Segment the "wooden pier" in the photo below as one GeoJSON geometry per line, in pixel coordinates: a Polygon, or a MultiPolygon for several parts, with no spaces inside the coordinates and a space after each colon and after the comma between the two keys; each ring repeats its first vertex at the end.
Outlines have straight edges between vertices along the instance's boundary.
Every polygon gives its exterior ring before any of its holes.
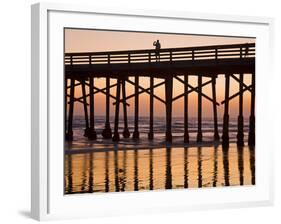
{"type": "Polygon", "coordinates": [[[106,52],[95,52],[65,53],[65,110],[66,122],[65,135],[67,140],[73,140],[73,127],[74,103],[83,103],[85,119],[85,136],[92,140],[99,138],[95,130],[95,117],[94,98],[95,94],[100,93],[106,95],[105,106],[105,124],[102,137],[116,142],[120,141],[119,123],[120,106],[123,107],[124,125],[123,138],[132,138],[136,140],[140,139],[139,126],[139,95],[145,93],[149,94],[149,128],[148,137],[151,141],[154,137],[154,100],[158,100],[166,106],[166,141],[171,143],[173,139],[172,126],[172,104],[177,100],[183,98],[184,102],[183,112],[184,116],[184,124],[183,143],[189,143],[188,110],[188,95],[194,92],[198,93],[197,142],[203,142],[202,121],[202,98],[206,99],[212,104],[214,127],[214,141],[220,141],[218,126],[217,106],[224,105],[222,144],[226,147],[229,143],[229,101],[237,97],[239,98],[239,114],[237,124],[237,145],[244,146],[243,94],[249,90],[251,94],[251,111],[249,121],[249,130],[248,145],[255,145],[255,43],[248,44],[220,45],[181,48],[169,48],[160,50],[158,59],[156,60],[155,50],[116,51],[106,52]],[[216,80],[218,76],[225,76],[225,100],[218,104],[216,97],[216,80]],[[134,97],[134,128],[132,136],[128,127],[127,107],[129,106],[127,100],[134,97]],[[111,129],[110,119],[110,99],[113,99],[115,107],[115,115],[113,133],[111,129]],[[184,85],[183,92],[177,96],[173,96],[174,79],[184,85]],[[230,97],[230,78],[239,83],[239,91],[230,97]],[[165,85],[165,100],[154,94],[154,88],[165,85]],[[106,88],[99,88],[95,86],[95,78],[104,78],[106,82],[106,88]],[[139,84],[139,77],[149,77],[150,83],[148,89],[139,84]],[[134,93],[127,96],[126,89],[126,83],[134,85],[134,93]],[[251,74],[252,82],[249,86],[244,83],[244,74],[251,74]],[[211,84],[212,96],[204,94],[203,87],[211,84]],[[189,83],[189,76],[196,76],[198,82],[196,87],[189,83]],[[75,97],[75,90],[78,86],[82,91],[82,97],[75,97]],[[164,80],[157,84],[153,83],[155,78],[164,80]],[[111,79],[117,80],[115,84],[110,84],[111,79]],[[112,93],[111,89],[116,87],[116,94],[112,93]],[[134,77],[134,81],[131,81],[130,77],[134,77]]]}

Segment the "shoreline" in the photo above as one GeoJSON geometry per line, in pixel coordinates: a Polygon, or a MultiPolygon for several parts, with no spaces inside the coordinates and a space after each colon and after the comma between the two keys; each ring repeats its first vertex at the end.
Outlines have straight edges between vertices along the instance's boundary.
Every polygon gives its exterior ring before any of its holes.
{"type": "MultiPolygon", "coordinates": [[[[217,147],[222,146],[221,141],[206,141],[199,143],[195,142],[187,143],[168,143],[153,145],[154,144],[147,145],[143,144],[137,145],[125,145],[121,143],[113,143],[110,145],[99,145],[99,147],[81,147],[66,149],[66,147],[65,146],[64,153],[65,155],[78,154],[82,154],[100,152],[109,152],[118,150],[119,151],[141,150],[159,149],[164,148],[184,148],[205,147],[217,147]]],[[[229,147],[234,145],[234,143],[237,148],[236,142],[234,141],[230,141],[229,143],[229,147]]],[[[248,145],[243,146],[248,148],[248,145]]]]}

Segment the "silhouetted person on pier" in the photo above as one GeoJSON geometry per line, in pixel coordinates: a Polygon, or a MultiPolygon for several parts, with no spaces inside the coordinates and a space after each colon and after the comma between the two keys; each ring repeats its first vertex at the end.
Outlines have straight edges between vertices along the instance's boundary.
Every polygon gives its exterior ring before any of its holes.
{"type": "Polygon", "coordinates": [[[154,40],[153,46],[155,46],[155,49],[156,61],[160,61],[160,53],[161,45],[159,41],[159,40],[155,41],[154,40]]]}

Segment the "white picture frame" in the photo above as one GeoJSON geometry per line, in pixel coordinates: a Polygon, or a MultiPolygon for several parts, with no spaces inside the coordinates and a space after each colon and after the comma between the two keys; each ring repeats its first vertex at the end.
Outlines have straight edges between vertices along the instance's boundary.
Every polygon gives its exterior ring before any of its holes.
{"type": "Polygon", "coordinates": [[[207,14],[184,12],[176,12],[115,9],[104,9],[88,6],[67,5],[59,4],[39,3],[32,6],[32,152],[31,214],[34,219],[41,220],[68,218],[115,216],[131,214],[184,211],[194,209],[201,209],[271,205],[273,201],[273,156],[274,146],[269,132],[262,132],[270,129],[271,120],[270,109],[273,104],[269,97],[272,93],[270,89],[272,79],[268,78],[273,76],[271,60],[273,56],[273,19],[269,18],[207,14]],[[147,31],[236,36],[249,36],[257,38],[256,49],[256,93],[257,97],[256,116],[256,185],[252,186],[162,191],[99,194],[95,195],[63,195],[63,130],[63,69],[63,27],[116,30],[147,31]],[[268,95],[263,94],[265,89],[268,95]]]}

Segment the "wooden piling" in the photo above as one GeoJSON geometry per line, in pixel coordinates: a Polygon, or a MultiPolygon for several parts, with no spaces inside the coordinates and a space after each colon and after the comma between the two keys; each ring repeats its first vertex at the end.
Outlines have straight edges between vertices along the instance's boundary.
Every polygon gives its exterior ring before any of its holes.
{"type": "Polygon", "coordinates": [[[225,98],[224,111],[223,124],[223,128],[222,143],[224,146],[228,146],[229,144],[229,111],[229,85],[230,81],[229,78],[229,74],[226,74],[225,77],[225,98]]]}
{"type": "Polygon", "coordinates": [[[214,140],[217,141],[220,139],[219,133],[218,130],[218,122],[217,113],[216,96],[216,80],[217,76],[213,76],[212,79],[212,87],[213,103],[213,110],[214,126],[214,140]]]}
{"type": "Polygon", "coordinates": [[[121,80],[119,79],[117,79],[116,97],[115,112],[115,119],[114,128],[114,132],[112,140],[116,142],[120,140],[119,131],[118,133],[119,121],[119,112],[120,100],[120,96],[121,80]]]}
{"type": "Polygon", "coordinates": [[[184,78],[184,95],[185,93],[184,98],[184,143],[189,143],[189,139],[188,124],[188,75],[185,75],[184,78]]]}
{"type": "Polygon", "coordinates": [[[88,134],[88,138],[91,140],[96,140],[97,137],[95,129],[94,106],[94,77],[90,77],[89,80],[89,85],[90,91],[89,89],[90,99],[90,126],[88,134]]]}
{"type": "Polygon", "coordinates": [[[126,82],[124,78],[122,81],[122,90],[123,104],[123,108],[124,124],[123,136],[124,138],[128,138],[130,137],[130,133],[128,127],[127,113],[126,96],[126,82]]]}
{"type": "Polygon", "coordinates": [[[138,127],[139,113],[139,77],[137,76],[135,76],[135,109],[134,122],[134,126],[133,139],[139,139],[139,131],[138,127]]]}
{"type": "Polygon", "coordinates": [[[110,78],[108,77],[106,77],[106,116],[105,127],[102,133],[103,138],[108,139],[110,139],[112,136],[112,131],[110,125],[110,78]]]}
{"type": "Polygon", "coordinates": [[[87,137],[88,137],[89,131],[90,130],[89,127],[88,112],[87,104],[86,89],[85,80],[83,79],[82,78],[81,83],[82,90],[83,102],[84,113],[85,125],[86,127],[84,131],[84,136],[87,137]]]}
{"type": "Polygon", "coordinates": [[[198,75],[198,123],[197,121],[198,125],[197,140],[197,142],[202,142],[202,76],[200,75],[198,75]]]}
{"type": "Polygon", "coordinates": [[[170,76],[165,79],[165,88],[166,106],[166,141],[168,142],[172,142],[172,102],[173,84],[173,78],[174,77],[170,76]]]}
{"type": "Polygon", "coordinates": [[[238,147],[239,146],[244,146],[244,127],[243,110],[243,74],[241,73],[239,77],[239,107],[238,124],[237,142],[238,147]]]}
{"type": "Polygon", "coordinates": [[[75,86],[75,79],[73,78],[71,79],[70,94],[69,106],[68,121],[68,126],[67,131],[68,131],[66,135],[66,140],[70,140],[69,141],[73,140],[73,128],[72,130],[73,122],[73,118],[74,106],[74,102],[75,86]]]}
{"type": "Polygon", "coordinates": [[[253,146],[255,145],[255,73],[253,73],[252,76],[252,80],[251,97],[251,109],[249,121],[249,132],[248,141],[248,145],[253,146]]]}
{"type": "Polygon", "coordinates": [[[154,138],[153,126],[154,110],[154,96],[153,98],[154,92],[154,78],[152,77],[150,77],[150,111],[149,128],[148,139],[151,140],[154,138]]]}

